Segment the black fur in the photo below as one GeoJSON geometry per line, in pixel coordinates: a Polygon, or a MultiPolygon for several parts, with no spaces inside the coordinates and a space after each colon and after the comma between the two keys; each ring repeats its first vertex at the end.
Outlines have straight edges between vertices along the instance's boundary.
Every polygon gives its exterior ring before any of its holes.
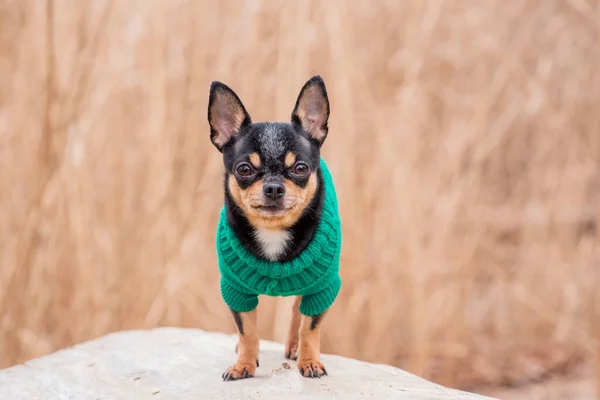
{"type": "Polygon", "coordinates": [[[306,162],[313,171],[317,169],[318,188],[313,199],[306,208],[297,223],[288,229],[293,239],[293,246],[288,246],[278,260],[285,261],[293,259],[307,246],[316,230],[321,213],[324,195],[321,172],[319,168],[320,156],[320,151],[318,147],[304,136],[300,128],[288,123],[260,123],[250,125],[244,135],[235,146],[229,146],[224,150],[225,176],[225,199],[228,221],[242,244],[251,252],[259,257],[262,257],[259,245],[254,238],[254,228],[247,219],[242,209],[237,206],[228,190],[228,179],[238,179],[239,186],[244,189],[261,179],[268,181],[282,181],[285,177],[301,187],[307,187],[308,177],[304,179],[295,177],[288,173],[284,165],[285,154],[289,151],[293,151],[297,156],[297,160],[306,162]],[[246,160],[251,153],[258,153],[263,163],[262,170],[250,179],[230,177],[238,163],[246,160]],[[264,138],[268,133],[271,138],[264,138]]]}
{"type": "Polygon", "coordinates": [[[292,238],[283,253],[278,256],[278,261],[290,261],[305,249],[314,235],[320,219],[324,195],[322,175],[320,169],[320,148],[324,140],[315,140],[309,133],[305,132],[297,113],[300,98],[310,85],[316,85],[323,97],[318,99],[321,103],[326,102],[326,114],[323,126],[326,132],[329,107],[325,86],[321,78],[317,76],[308,81],[303,88],[293,112],[291,122],[270,122],[252,123],[249,115],[239,99],[231,89],[220,83],[212,83],[209,105],[209,122],[211,122],[211,141],[218,134],[212,126],[211,115],[219,115],[219,110],[210,109],[217,95],[227,95],[231,101],[239,102],[234,108],[240,111],[239,120],[244,120],[236,135],[223,145],[216,147],[222,152],[225,169],[224,184],[224,193],[228,222],[240,241],[248,250],[259,258],[263,258],[261,247],[254,237],[255,229],[251,224],[242,209],[237,205],[229,191],[228,179],[236,179],[240,189],[246,189],[259,180],[263,180],[263,183],[282,183],[287,180],[301,188],[306,188],[311,174],[300,176],[294,174],[292,169],[285,166],[286,153],[291,152],[296,155],[296,163],[301,162],[306,164],[312,173],[316,171],[318,186],[313,198],[303,211],[298,221],[287,229],[292,238]],[[237,168],[243,163],[248,163],[251,153],[258,153],[262,165],[250,176],[244,177],[239,174],[237,168]]]}
{"type": "Polygon", "coordinates": [[[322,319],[324,315],[324,313],[323,313],[316,315],[311,318],[311,323],[310,330],[314,330],[318,326],[322,319]]]}
{"type": "MultiPolygon", "coordinates": [[[[230,308],[230,310],[233,316],[235,324],[236,324],[238,330],[241,335],[244,335],[244,330],[243,321],[239,312],[237,312],[230,308]]],[[[236,345],[236,349],[237,351],[237,347],[236,345]]]]}

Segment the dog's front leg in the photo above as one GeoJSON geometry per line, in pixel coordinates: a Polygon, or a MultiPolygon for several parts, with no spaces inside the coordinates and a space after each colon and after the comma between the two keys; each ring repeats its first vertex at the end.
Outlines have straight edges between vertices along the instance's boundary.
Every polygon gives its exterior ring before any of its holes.
{"type": "Polygon", "coordinates": [[[289,330],[285,348],[285,358],[293,360],[297,360],[298,353],[299,337],[299,333],[301,321],[301,315],[299,311],[299,307],[301,300],[301,296],[297,296],[295,300],[293,305],[292,316],[289,330]]]}
{"type": "Polygon", "coordinates": [[[225,381],[249,378],[254,376],[258,365],[259,344],[259,340],[257,332],[256,323],[257,312],[256,309],[249,312],[241,313],[231,310],[238,332],[237,358],[237,362],[231,366],[223,373],[222,378],[225,381]]]}
{"type": "Polygon", "coordinates": [[[326,313],[322,313],[314,316],[308,316],[302,315],[301,319],[299,335],[299,340],[298,359],[297,363],[300,372],[304,377],[317,378],[327,374],[325,367],[320,361],[320,334],[322,322],[326,313]]]}

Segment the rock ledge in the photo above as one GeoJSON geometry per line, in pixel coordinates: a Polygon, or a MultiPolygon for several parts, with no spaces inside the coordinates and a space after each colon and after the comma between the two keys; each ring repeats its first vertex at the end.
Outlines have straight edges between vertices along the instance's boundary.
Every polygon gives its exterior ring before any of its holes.
{"type": "Polygon", "coordinates": [[[261,340],[260,366],[254,378],[231,382],[222,382],[221,375],[226,367],[235,361],[234,347],[236,342],[235,336],[192,329],[160,328],[155,330],[118,332],[0,371],[0,399],[22,400],[63,400],[67,399],[98,400],[175,399],[179,400],[220,399],[341,399],[364,398],[391,399],[486,399],[486,397],[450,389],[433,383],[394,367],[368,363],[332,355],[321,355],[330,375],[319,379],[301,378],[294,362],[283,359],[283,345],[261,340]]]}

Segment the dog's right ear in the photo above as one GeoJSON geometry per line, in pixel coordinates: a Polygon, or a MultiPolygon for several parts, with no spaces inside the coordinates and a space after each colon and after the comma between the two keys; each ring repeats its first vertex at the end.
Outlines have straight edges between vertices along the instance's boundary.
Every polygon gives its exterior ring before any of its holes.
{"type": "Polygon", "coordinates": [[[224,84],[217,81],[211,83],[208,110],[208,119],[210,126],[210,137],[212,142],[218,150],[222,152],[223,148],[234,139],[238,136],[242,128],[251,123],[251,119],[241,101],[234,91],[224,84]]]}

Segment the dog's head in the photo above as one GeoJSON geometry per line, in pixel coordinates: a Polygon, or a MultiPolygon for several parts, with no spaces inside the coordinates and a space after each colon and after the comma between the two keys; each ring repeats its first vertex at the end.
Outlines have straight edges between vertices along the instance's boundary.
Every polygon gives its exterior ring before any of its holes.
{"type": "Polygon", "coordinates": [[[208,112],[211,141],[222,154],[226,171],[225,190],[251,223],[258,228],[288,228],[298,220],[315,195],[318,185],[317,172],[320,164],[320,149],[328,133],[328,119],[330,110],[325,85],[320,76],[315,76],[306,83],[300,92],[289,123],[275,122],[253,123],[239,97],[227,86],[217,81],[211,84],[208,112]]]}

